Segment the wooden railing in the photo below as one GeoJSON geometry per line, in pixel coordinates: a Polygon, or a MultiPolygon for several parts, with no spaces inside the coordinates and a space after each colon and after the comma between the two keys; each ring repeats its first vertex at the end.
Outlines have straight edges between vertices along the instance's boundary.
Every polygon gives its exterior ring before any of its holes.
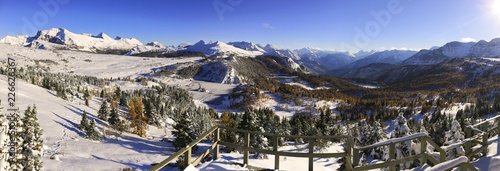
{"type": "Polygon", "coordinates": [[[446,152],[442,149],[424,133],[418,133],[406,137],[396,138],[386,141],[367,146],[361,147],[353,147],[353,164],[356,166],[359,162],[359,151],[367,149],[371,149],[384,146],[389,146],[389,155],[388,162],[381,163],[365,166],[355,167],[354,170],[357,171],[367,170],[379,168],[384,168],[388,167],[390,171],[395,170],[395,166],[399,164],[408,162],[420,159],[422,163],[426,163],[428,160],[434,164],[438,164],[445,161],[446,156],[446,152]],[[419,154],[398,159],[396,159],[396,144],[411,141],[416,139],[420,141],[421,149],[419,154]],[[428,144],[435,148],[439,153],[439,159],[434,158],[431,154],[427,152],[427,144],[428,144]]]}
{"type": "Polygon", "coordinates": [[[467,126],[465,132],[465,137],[466,139],[459,144],[456,145],[460,145],[464,146],[466,156],[469,158],[469,162],[472,158],[482,152],[482,156],[486,156],[488,151],[487,149],[489,144],[488,141],[489,137],[489,133],[490,134],[496,131],[497,134],[500,134],[500,114],[499,116],[498,112],[496,116],[473,125],[467,126]],[[496,121],[495,120],[497,121],[497,126],[495,127],[489,128],[488,124],[492,121],[496,121]],[[475,143],[481,145],[477,148],[473,148],[472,145],[475,143]]]}
{"type": "Polygon", "coordinates": [[[160,163],[149,169],[152,171],[156,171],[164,167],[184,154],[184,166],[191,164],[195,166],[199,164],[201,160],[212,152],[214,160],[219,157],[219,145],[223,145],[244,152],[243,163],[249,167],[249,158],[250,152],[254,152],[273,155],[275,156],[274,169],[279,169],[280,163],[279,156],[283,156],[309,158],[308,163],[308,170],[313,170],[313,158],[346,157],[346,170],[367,170],[381,168],[388,168],[392,171],[399,164],[416,160],[420,160],[422,164],[429,162],[435,165],[446,162],[446,151],[462,145],[465,150],[465,156],[469,162],[462,162],[452,167],[459,167],[464,170],[468,169],[474,171],[478,170],[470,164],[470,160],[479,153],[483,153],[483,157],[487,154],[488,140],[488,134],[494,131],[500,132],[500,123],[496,128],[487,129],[487,123],[494,120],[500,121],[500,116],[495,117],[474,125],[468,126],[466,130],[466,139],[460,143],[450,145],[442,147],[438,145],[425,133],[418,133],[405,137],[392,139],[367,146],[359,147],[354,147],[354,138],[351,136],[305,136],[283,135],[272,134],[243,130],[219,126],[215,126],[200,136],[186,147],[181,149],[160,163]],[[389,149],[389,161],[365,166],[359,166],[360,155],[360,151],[368,149],[376,148],[388,145],[389,149]],[[337,140],[345,142],[347,151],[340,153],[314,153],[314,142],[319,139],[337,140]],[[304,139],[309,143],[308,148],[308,153],[298,153],[278,151],[278,142],[279,138],[298,139],[304,139]],[[415,140],[420,141],[420,151],[417,155],[409,156],[404,158],[396,159],[396,144],[415,140]],[[250,146],[250,139],[251,135],[260,135],[272,138],[272,150],[255,148],[250,146]],[[191,148],[213,134],[213,144],[195,160],[191,160],[191,148]],[[236,132],[243,135],[244,144],[237,144],[221,141],[220,130],[236,132]],[[428,145],[432,146],[435,149],[433,153],[426,150],[428,145]],[[473,143],[479,144],[479,147],[472,148],[473,143]],[[487,131],[482,131],[477,128],[482,128],[487,131]]]}
{"type": "Polygon", "coordinates": [[[180,156],[184,155],[184,165],[187,166],[190,164],[195,165],[195,166],[199,164],[203,158],[204,158],[211,153],[209,152],[213,150],[214,154],[214,161],[219,155],[219,143],[218,145],[219,133],[220,129],[216,126],[215,126],[200,136],[186,147],[181,149],[180,150],[161,162],[157,164],[150,169],[150,171],[157,171],[166,166],[171,162],[176,160],[180,156]],[[210,148],[209,148],[196,159],[193,161],[191,161],[192,149],[192,147],[196,146],[197,144],[208,137],[213,134],[214,134],[214,142],[210,148]]]}
{"type": "Polygon", "coordinates": [[[338,140],[345,139],[346,143],[347,149],[353,149],[353,138],[350,136],[304,136],[284,135],[272,134],[250,131],[243,130],[225,127],[219,127],[222,129],[239,133],[243,133],[244,137],[244,142],[243,146],[223,141],[219,141],[218,143],[227,147],[234,148],[239,151],[244,151],[244,164],[247,165],[249,164],[249,152],[255,152],[274,155],[275,159],[274,169],[279,169],[279,156],[296,157],[309,158],[308,163],[308,169],[313,171],[313,158],[343,157],[347,158],[347,163],[348,170],[352,170],[352,164],[351,160],[352,156],[350,150],[347,151],[347,153],[314,153],[314,144],[315,140],[321,139],[338,140]],[[308,153],[295,153],[282,151],[278,151],[278,141],[281,137],[285,138],[296,139],[304,139],[309,143],[308,148],[308,153]],[[260,135],[268,137],[272,137],[273,146],[273,150],[260,149],[251,147],[250,144],[250,139],[251,135],[260,135]]]}

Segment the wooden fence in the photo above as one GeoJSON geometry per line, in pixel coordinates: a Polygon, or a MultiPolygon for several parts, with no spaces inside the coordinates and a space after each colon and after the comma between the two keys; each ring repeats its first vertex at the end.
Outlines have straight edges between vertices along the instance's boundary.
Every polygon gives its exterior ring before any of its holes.
{"type": "Polygon", "coordinates": [[[500,116],[497,116],[474,125],[468,126],[466,130],[466,139],[460,143],[439,147],[426,133],[418,133],[405,137],[397,138],[367,146],[361,147],[354,146],[354,138],[351,136],[305,136],[283,135],[271,134],[237,129],[219,126],[215,126],[200,136],[186,147],[181,149],[166,159],[152,167],[149,171],[157,171],[174,161],[179,157],[184,155],[184,161],[186,166],[190,164],[196,166],[207,156],[212,152],[214,160],[219,157],[219,146],[221,145],[241,151],[243,151],[244,158],[243,164],[249,166],[249,158],[250,152],[256,152],[275,156],[274,169],[279,169],[280,165],[279,156],[299,157],[308,158],[308,170],[313,170],[313,158],[317,158],[346,157],[346,169],[357,171],[381,168],[387,168],[391,171],[395,170],[396,165],[407,162],[416,160],[420,160],[422,164],[429,162],[435,165],[446,162],[446,151],[462,145],[465,150],[465,155],[469,162],[462,162],[457,165],[453,165],[449,167],[459,167],[463,170],[467,170],[477,171],[477,169],[470,164],[470,160],[478,155],[485,156],[487,152],[488,142],[488,135],[493,132],[500,133],[500,124],[488,130],[488,124],[492,121],[500,121],[500,116]],[[389,161],[365,166],[359,166],[360,155],[360,151],[379,147],[388,146],[389,150],[389,161]],[[340,153],[314,153],[314,142],[319,139],[337,140],[346,142],[346,147],[347,151],[340,153]],[[309,143],[308,148],[308,153],[298,153],[278,151],[278,138],[303,139],[309,143]],[[427,149],[428,144],[436,150],[433,153],[426,150],[420,150],[419,154],[412,155],[404,158],[396,159],[396,144],[408,141],[416,141],[420,142],[420,149],[427,149]],[[254,148],[250,146],[250,139],[251,135],[260,135],[272,138],[272,150],[254,148]],[[221,130],[230,131],[243,134],[244,141],[244,145],[221,141],[220,134],[221,130]],[[213,144],[197,158],[192,161],[191,154],[192,148],[200,142],[213,135],[213,144]],[[474,148],[472,144],[477,144],[474,148]]]}

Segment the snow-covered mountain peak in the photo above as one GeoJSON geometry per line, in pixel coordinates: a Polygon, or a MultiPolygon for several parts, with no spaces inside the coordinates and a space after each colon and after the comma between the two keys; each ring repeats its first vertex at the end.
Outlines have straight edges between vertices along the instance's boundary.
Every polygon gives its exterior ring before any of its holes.
{"type": "Polygon", "coordinates": [[[96,38],[100,38],[106,40],[112,40],[112,38],[103,32],[99,33],[98,35],[92,37],[96,38]]]}
{"type": "Polygon", "coordinates": [[[166,48],[166,45],[163,44],[159,42],[155,41],[148,43],[145,45],[159,48],[166,48]]]}
{"type": "Polygon", "coordinates": [[[253,51],[258,51],[262,52],[266,51],[259,46],[258,45],[251,42],[242,41],[240,42],[229,42],[228,44],[244,50],[253,51]]]}
{"type": "Polygon", "coordinates": [[[16,36],[7,36],[1,39],[0,38],[0,43],[9,44],[19,46],[25,46],[26,44],[26,40],[30,37],[27,35],[20,35],[16,36]]]}
{"type": "Polygon", "coordinates": [[[253,57],[258,56],[263,54],[263,52],[257,51],[251,51],[239,48],[229,44],[219,41],[210,41],[209,43],[205,43],[205,41],[201,40],[200,41],[186,48],[187,51],[198,52],[204,53],[208,56],[216,57],[221,56],[227,56],[232,55],[249,57],[253,57]]]}
{"type": "Polygon", "coordinates": [[[368,51],[361,50],[353,54],[356,58],[360,59],[373,54],[377,52],[379,52],[374,50],[368,51]]]}
{"type": "Polygon", "coordinates": [[[64,28],[49,28],[51,29],[42,30],[38,31],[36,35],[32,37],[24,36],[8,36],[1,40],[0,43],[6,43],[21,46],[36,48],[48,49],[55,48],[64,48],[76,50],[92,52],[112,50],[131,50],[132,48],[144,50],[148,51],[154,49],[158,49],[158,47],[145,46],[138,40],[134,38],[123,38],[118,36],[114,39],[110,38],[109,36],[104,33],[101,33],[96,36],[89,34],[83,33],[77,34],[70,31],[64,28]]]}

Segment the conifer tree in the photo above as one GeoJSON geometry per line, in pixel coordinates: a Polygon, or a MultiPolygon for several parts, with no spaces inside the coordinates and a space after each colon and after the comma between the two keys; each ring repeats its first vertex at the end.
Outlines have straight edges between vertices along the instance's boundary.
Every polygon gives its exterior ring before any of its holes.
{"type": "MultiPolygon", "coordinates": [[[[368,140],[367,143],[368,144],[373,144],[382,141],[386,140],[387,138],[385,131],[381,124],[377,121],[376,122],[375,120],[374,125],[371,130],[371,135],[368,140]]],[[[382,159],[382,156],[385,149],[383,147],[379,147],[377,148],[371,149],[370,155],[374,158],[381,159],[382,159]]]]}
{"type": "Polygon", "coordinates": [[[102,101],[103,101],[98,112],[98,118],[102,120],[106,121],[109,115],[108,105],[106,101],[106,100],[103,99],[102,101]]]}
{"type": "MultiPolygon", "coordinates": [[[[462,131],[460,124],[457,120],[453,120],[451,124],[451,129],[445,133],[445,139],[444,145],[450,145],[456,143],[462,142],[464,139],[464,134],[462,131]]],[[[465,154],[465,152],[462,146],[458,146],[455,148],[447,151],[448,154],[447,155],[448,159],[454,159],[460,156],[466,155],[465,154]]]]}
{"type": "Polygon", "coordinates": [[[86,89],[84,93],[84,98],[86,107],[87,106],[89,106],[90,94],[88,89],[86,89]]]}
{"type": "Polygon", "coordinates": [[[103,88],[100,93],[100,98],[104,98],[105,94],[105,92],[103,88]]]}
{"type": "Polygon", "coordinates": [[[89,122],[87,116],[87,112],[85,111],[83,111],[81,121],[79,126],[81,130],[85,132],[88,128],[89,126],[89,122]]]}
{"type": "Polygon", "coordinates": [[[118,124],[120,123],[120,119],[118,111],[115,107],[112,107],[110,113],[108,120],[108,123],[115,129],[117,129],[118,124]]]}
{"type": "MultiPolygon", "coordinates": [[[[409,136],[411,132],[407,124],[407,120],[404,117],[402,113],[400,113],[396,119],[396,122],[394,130],[391,135],[391,138],[398,138],[402,137],[409,136]]],[[[412,142],[410,141],[404,141],[406,142],[397,143],[396,146],[396,159],[398,159],[408,157],[412,154],[412,142]]],[[[412,162],[405,162],[407,163],[402,163],[398,165],[396,165],[396,168],[401,170],[410,168],[412,166],[412,162]]],[[[386,153],[388,153],[387,150],[386,153]]]]}
{"type": "Polygon", "coordinates": [[[23,123],[23,160],[24,170],[41,170],[42,164],[42,158],[43,150],[42,152],[43,141],[41,137],[42,135],[42,131],[39,124],[36,115],[37,113],[35,105],[32,109],[29,105],[24,114],[24,118],[22,119],[23,123]]]}
{"type": "Polygon", "coordinates": [[[95,121],[93,118],[90,122],[90,125],[87,127],[86,132],[86,138],[92,140],[99,140],[100,138],[99,132],[97,130],[96,123],[95,125],[95,121]]]}
{"type": "MultiPolygon", "coordinates": [[[[264,133],[265,132],[263,127],[262,127],[260,123],[262,123],[258,120],[258,116],[256,112],[260,112],[258,110],[254,110],[250,109],[251,110],[246,110],[242,117],[242,121],[239,124],[238,128],[244,130],[255,131],[264,133]]],[[[269,144],[268,139],[261,135],[254,135],[256,134],[250,136],[250,145],[255,148],[264,149],[268,148],[269,144]]],[[[263,154],[257,153],[255,156],[259,158],[267,158],[267,156],[263,154]]]]}
{"type": "Polygon", "coordinates": [[[177,138],[173,141],[174,148],[175,146],[178,150],[185,147],[190,143],[196,139],[195,133],[194,132],[191,127],[190,128],[191,123],[190,119],[188,117],[188,113],[186,112],[182,112],[181,115],[180,119],[178,120],[174,126],[175,131],[172,131],[172,135],[177,138]]]}
{"type": "Polygon", "coordinates": [[[134,130],[134,134],[135,133],[140,136],[146,136],[147,131],[146,133],[147,121],[148,119],[144,112],[144,109],[141,97],[132,97],[129,103],[129,115],[131,119],[131,126],[134,130]]]}

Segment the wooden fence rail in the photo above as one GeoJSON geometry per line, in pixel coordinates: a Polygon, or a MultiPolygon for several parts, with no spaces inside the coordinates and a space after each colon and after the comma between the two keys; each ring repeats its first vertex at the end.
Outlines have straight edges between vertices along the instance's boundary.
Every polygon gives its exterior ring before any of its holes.
{"type": "Polygon", "coordinates": [[[465,156],[469,162],[466,163],[462,162],[454,167],[459,167],[463,169],[478,170],[468,163],[481,152],[484,157],[486,154],[488,145],[488,135],[494,131],[500,132],[500,124],[489,130],[487,126],[490,121],[500,121],[500,115],[477,124],[468,126],[466,130],[466,139],[462,142],[452,146],[442,147],[438,145],[425,133],[418,133],[405,137],[393,139],[367,146],[361,147],[355,147],[353,136],[307,136],[281,135],[257,132],[237,129],[220,126],[215,126],[200,136],[186,147],[181,149],[153,167],[149,171],[157,171],[174,161],[179,157],[184,155],[184,161],[186,166],[190,164],[197,166],[201,161],[204,158],[212,152],[214,160],[219,157],[219,146],[221,145],[241,151],[244,153],[243,161],[245,165],[249,166],[249,160],[250,152],[254,152],[273,155],[275,156],[274,169],[279,169],[280,165],[279,157],[283,156],[309,158],[308,163],[308,170],[313,170],[313,158],[346,157],[346,162],[347,170],[359,171],[380,168],[388,168],[392,171],[395,170],[396,165],[407,162],[416,160],[420,160],[422,164],[429,161],[435,165],[437,165],[446,161],[446,151],[462,145],[465,150],[465,156]],[[389,146],[389,161],[366,166],[359,166],[360,155],[360,151],[373,148],[381,147],[384,146],[389,146]],[[314,153],[314,142],[319,139],[344,140],[347,151],[340,153],[314,153]],[[278,151],[278,142],[279,138],[302,139],[307,140],[309,144],[307,153],[296,153],[292,152],[278,151]],[[421,150],[417,155],[409,156],[404,158],[396,159],[396,144],[409,141],[419,141],[421,150]],[[251,135],[259,135],[271,137],[273,149],[271,150],[255,148],[251,147],[250,141],[251,135]],[[191,160],[191,148],[203,140],[213,135],[213,145],[203,153],[195,160],[191,160]],[[220,134],[221,130],[230,131],[243,134],[244,144],[237,144],[221,141],[220,134]],[[432,146],[439,154],[438,158],[434,157],[435,152],[429,152],[426,150],[428,145],[432,146]],[[474,143],[478,144],[478,147],[471,147],[474,143]]]}

